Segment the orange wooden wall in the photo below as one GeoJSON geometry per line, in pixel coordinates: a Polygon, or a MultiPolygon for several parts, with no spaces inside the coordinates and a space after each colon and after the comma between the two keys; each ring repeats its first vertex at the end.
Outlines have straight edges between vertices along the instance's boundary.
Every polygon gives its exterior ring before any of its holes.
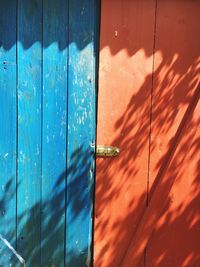
{"type": "Polygon", "coordinates": [[[200,106],[199,101],[200,87],[198,86],[200,78],[200,46],[199,23],[200,1],[161,1],[102,0],[101,15],[100,54],[98,111],[98,145],[113,145],[119,147],[121,152],[117,158],[97,158],[97,165],[95,223],[94,267],[116,267],[120,266],[131,267],[137,266],[144,267],[200,267],[200,236],[199,223],[200,205],[199,170],[200,147],[199,134],[200,106]]]}

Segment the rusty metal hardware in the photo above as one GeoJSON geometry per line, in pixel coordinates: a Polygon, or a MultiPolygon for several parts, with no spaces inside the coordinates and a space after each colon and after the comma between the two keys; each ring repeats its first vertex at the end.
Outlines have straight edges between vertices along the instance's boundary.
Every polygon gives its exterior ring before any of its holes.
{"type": "Polygon", "coordinates": [[[111,146],[107,146],[99,145],[96,148],[96,156],[103,157],[113,157],[118,155],[120,151],[119,148],[111,146]]]}

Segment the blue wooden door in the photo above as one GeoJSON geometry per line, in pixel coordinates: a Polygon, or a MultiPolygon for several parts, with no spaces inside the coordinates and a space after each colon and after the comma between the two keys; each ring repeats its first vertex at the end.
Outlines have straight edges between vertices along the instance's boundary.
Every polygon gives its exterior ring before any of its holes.
{"type": "MultiPolygon", "coordinates": [[[[97,1],[93,0],[1,0],[0,5],[0,129],[0,234],[16,251],[25,260],[26,266],[37,267],[58,267],[67,266],[74,267],[91,266],[93,195],[94,165],[94,151],[91,144],[95,143],[96,111],[96,47],[97,1]]],[[[15,253],[0,239],[0,266],[22,266],[15,253]]]]}

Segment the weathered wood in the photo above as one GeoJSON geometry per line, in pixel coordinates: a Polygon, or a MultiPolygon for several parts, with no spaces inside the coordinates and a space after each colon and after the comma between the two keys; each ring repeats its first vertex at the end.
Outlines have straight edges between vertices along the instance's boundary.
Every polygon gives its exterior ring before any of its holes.
{"type": "MultiPolygon", "coordinates": [[[[16,245],[16,1],[1,1],[0,16],[0,234],[14,246],[16,245]]],[[[9,266],[11,254],[2,241],[0,243],[0,266],[9,266]]]]}
{"type": "Polygon", "coordinates": [[[42,145],[42,227],[42,231],[41,235],[42,243],[41,258],[42,256],[41,266],[64,266],[65,253],[65,198],[66,176],[66,145],[67,97],[67,41],[68,11],[67,1],[63,0],[44,0],[43,11],[43,122],[42,145]]]}
{"type": "MultiPolygon", "coordinates": [[[[0,21],[0,112],[0,117],[2,125],[0,132],[0,213],[0,232],[14,247],[16,242],[17,252],[24,258],[27,266],[63,266],[78,267],[91,265],[92,225],[94,168],[94,149],[96,118],[96,83],[95,34],[97,17],[96,16],[96,1],[83,0],[77,5],[76,1],[30,0],[21,0],[17,1],[2,1],[1,6],[2,15],[0,21]]],[[[15,258],[10,258],[9,250],[5,249],[2,257],[2,241],[0,247],[0,264],[6,265],[13,264],[20,267],[15,258]]]]}
{"type": "Polygon", "coordinates": [[[18,251],[24,258],[28,266],[39,266],[40,260],[40,220],[41,184],[41,97],[41,78],[42,69],[41,65],[42,61],[42,49],[41,45],[42,37],[42,1],[38,0],[30,1],[19,0],[18,3],[18,176],[17,221],[18,226],[17,231],[17,235],[18,241],[17,245],[18,251]]]}
{"type": "Polygon", "coordinates": [[[67,214],[66,219],[66,265],[72,267],[87,266],[91,266],[91,251],[92,229],[92,219],[93,201],[92,194],[93,190],[94,168],[94,156],[92,150],[91,145],[95,140],[95,75],[96,71],[95,64],[94,42],[95,20],[96,5],[95,1],[83,0],[77,3],[74,1],[69,1],[69,58],[68,81],[68,139],[67,162],[67,205],[66,210],[67,214]]]}

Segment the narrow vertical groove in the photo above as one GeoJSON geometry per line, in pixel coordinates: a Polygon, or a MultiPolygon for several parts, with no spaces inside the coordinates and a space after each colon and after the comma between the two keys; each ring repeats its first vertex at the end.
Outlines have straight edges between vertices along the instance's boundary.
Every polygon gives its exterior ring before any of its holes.
{"type": "Polygon", "coordinates": [[[67,235],[67,211],[66,213],[67,205],[67,176],[68,164],[67,160],[68,150],[68,87],[69,81],[69,67],[68,69],[69,63],[69,12],[70,6],[69,1],[71,0],[67,0],[67,32],[66,36],[67,40],[66,55],[67,58],[66,59],[66,81],[66,163],[65,182],[65,216],[64,235],[64,266],[66,266],[66,253],[67,239],[66,241],[67,235]]]}
{"type": "Polygon", "coordinates": [[[16,162],[15,165],[16,163],[15,169],[16,167],[16,233],[15,231],[16,237],[15,236],[16,241],[16,250],[17,248],[17,201],[18,183],[18,0],[16,0],[16,159],[15,157],[16,162]]]}
{"type": "Polygon", "coordinates": [[[43,89],[43,58],[44,36],[44,28],[43,30],[44,24],[44,0],[42,0],[41,6],[42,10],[41,17],[41,116],[41,146],[41,154],[40,175],[40,266],[42,267],[42,180],[43,162],[43,140],[43,89]]]}
{"type": "Polygon", "coordinates": [[[143,266],[146,267],[146,262],[147,250],[147,246],[144,251],[144,257],[143,266]]]}
{"type": "Polygon", "coordinates": [[[91,251],[92,249],[91,256],[91,267],[93,267],[94,263],[94,230],[95,224],[94,226],[95,218],[95,200],[96,180],[96,159],[95,154],[96,156],[97,136],[97,129],[98,109],[98,100],[99,80],[99,75],[98,77],[99,71],[99,60],[100,42],[100,38],[101,18],[101,0],[98,0],[96,4],[95,5],[95,9],[94,20],[96,17],[95,26],[95,41],[94,39],[95,45],[94,49],[95,57],[95,106],[95,133],[95,139],[94,162],[94,171],[93,176],[94,174],[93,183],[93,205],[92,218],[93,222],[92,227],[92,238],[91,251]]]}
{"type": "MultiPolygon", "coordinates": [[[[155,8],[154,19],[154,27],[153,46],[153,53],[152,72],[151,86],[150,99],[150,116],[149,121],[150,125],[149,130],[149,139],[148,158],[148,166],[147,185],[147,190],[146,203],[146,207],[150,206],[149,205],[149,199],[150,181],[150,170],[151,152],[151,144],[152,138],[151,140],[152,134],[152,125],[153,107],[153,94],[154,80],[155,62],[155,57],[156,39],[156,34],[157,20],[157,16],[158,0],[155,0],[155,8]]],[[[147,265],[147,245],[144,251],[144,267],[148,266],[147,265]]]]}
{"type": "Polygon", "coordinates": [[[146,206],[150,205],[149,204],[149,194],[150,176],[150,162],[151,146],[151,142],[152,128],[152,124],[153,106],[153,93],[154,79],[155,61],[155,56],[156,38],[156,33],[157,15],[157,0],[155,0],[155,14],[154,29],[153,46],[153,54],[152,71],[151,87],[150,98],[150,117],[149,121],[150,125],[149,130],[149,140],[148,157],[148,168],[147,185],[147,193],[146,206]]]}

